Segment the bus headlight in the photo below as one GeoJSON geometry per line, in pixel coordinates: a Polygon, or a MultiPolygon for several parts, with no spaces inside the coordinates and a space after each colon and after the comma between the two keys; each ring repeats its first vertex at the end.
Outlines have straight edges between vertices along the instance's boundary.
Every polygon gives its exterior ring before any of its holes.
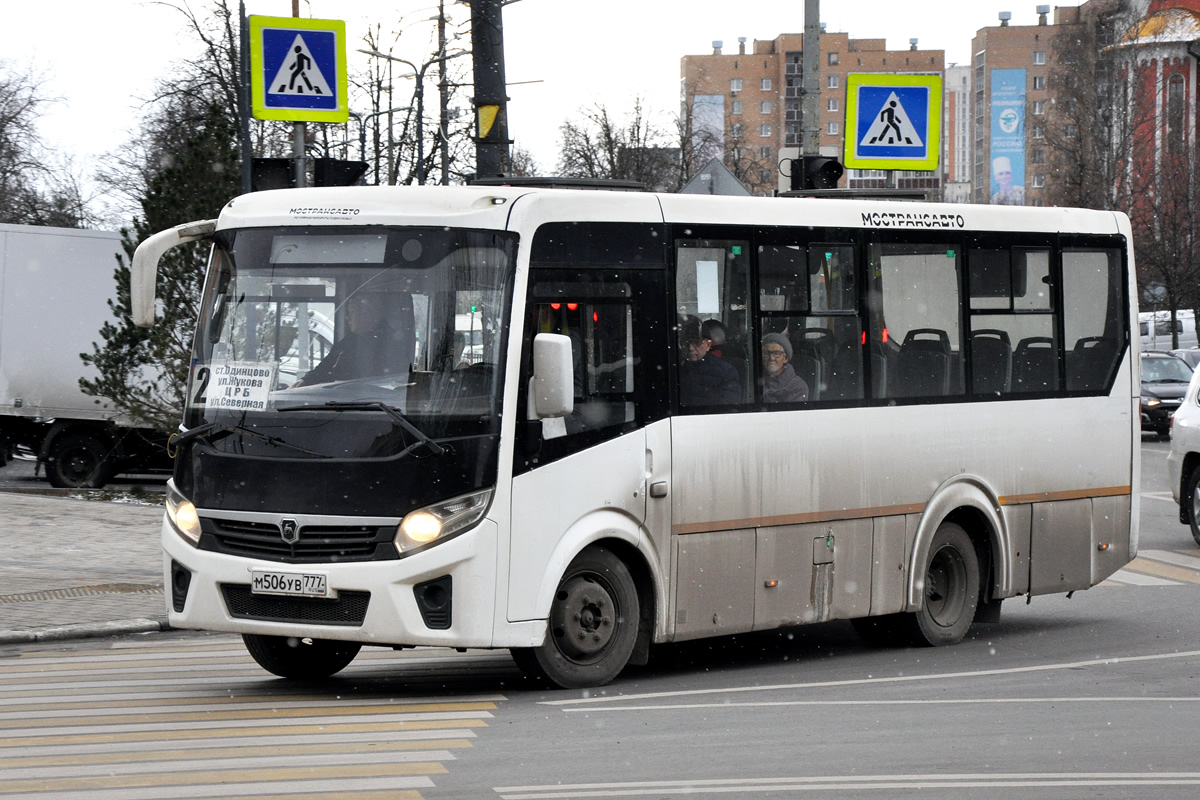
{"type": "Polygon", "coordinates": [[[171,525],[180,536],[194,545],[198,544],[201,533],[200,521],[194,504],[183,496],[175,487],[173,481],[168,481],[165,506],[167,517],[171,525]]]}
{"type": "Polygon", "coordinates": [[[454,498],[410,512],[398,526],[395,539],[396,548],[402,553],[410,551],[436,541],[444,540],[475,525],[484,515],[490,503],[494,489],[491,488],[454,498]]]}

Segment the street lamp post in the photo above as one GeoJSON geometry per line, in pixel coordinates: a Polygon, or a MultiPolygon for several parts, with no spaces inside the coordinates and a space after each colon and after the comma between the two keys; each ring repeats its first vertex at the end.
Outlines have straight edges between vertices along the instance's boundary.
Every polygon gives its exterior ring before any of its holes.
{"type": "MultiPolygon", "coordinates": [[[[417,170],[417,184],[425,185],[426,175],[424,159],[424,125],[423,114],[424,110],[423,89],[423,82],[425,74],[429,67],[469,53],[469,51],[462,51],[437,57],[419,66],[410,61],[374,50],[359,50],[359,52],[393,62],[403,63],[413,70],[412,75],[402,75],[397,77],[412,77],[416,78],[415,93],[416,106],[417,170]]],[[[441,147],[445,148],[445,134],[443,130],[441,147]]]]}

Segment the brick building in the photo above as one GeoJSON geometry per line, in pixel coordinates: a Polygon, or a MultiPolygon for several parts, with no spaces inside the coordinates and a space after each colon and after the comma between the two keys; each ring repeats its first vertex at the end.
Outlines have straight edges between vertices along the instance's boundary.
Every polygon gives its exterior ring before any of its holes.
{"type": "MultiPolygon", "coordinates": [[[[798,156],[802,137],[803,34],[783,34],[771,40],[755,40],[748,51],[745,39],[739,39],[737,53],[725,53],[722,42],[715,42],[711,55],[684,56],[681,62],[681,97],[685,119],[691,120],[693,138],[708,155],[720,155],[733,173],[757,195],[788,188],[788,177],[778,168],[781,160],[798,156]]],[[[821,154],[842,157],[844,142],[846,76],[850,73],[944,73],[944,51],[917,50],[915,41],[909,50],[888,51],[883,39],[852,39],[847,33],[820,33],[820,93],[818,119],[821,154]]],[[[900,172],[895,174],[897,188],[941,189],[938,172],[900,172]]],[[[884,187],[887,173],[849,170],[840,185],[855,188],[884,187]]]]}
{"type": "Polygon", "coordinates": [[[974,108],[972,198],[974,202],[1016,205],[1042,205],[1048,168],[1046,132],[1050,95],[1048,86],[1054,31],[1048,20],[1050,6],[1038,6],[1037,25],[1010,26],[1011,12],[1000,12],[1000,25],[980,29],[972,41],[974,108]]]}

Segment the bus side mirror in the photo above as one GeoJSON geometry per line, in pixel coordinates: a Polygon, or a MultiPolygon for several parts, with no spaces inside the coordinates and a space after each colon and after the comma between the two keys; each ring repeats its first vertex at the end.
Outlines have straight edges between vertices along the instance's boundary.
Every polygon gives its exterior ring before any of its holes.
{"type": "Polygon", "coordinates": [[[558,334],[542,333],[535,336],[533,346],[533,378],[530,398],[536,418],[565,417],[573,411],[574,391],[572,346],[569,336],[558,334]]]}
{"type": "Polygon", "coordinates": [[[160,259],[169,250],[178,245],[211,237],[216,227],[216,219],[197,222],[186,223],[150,236],[139,245],[134,254],[131,265],[131,314],[134,324],[139,327],[152,327],[155,319],[155,296],[157,272],[160,259]]]}

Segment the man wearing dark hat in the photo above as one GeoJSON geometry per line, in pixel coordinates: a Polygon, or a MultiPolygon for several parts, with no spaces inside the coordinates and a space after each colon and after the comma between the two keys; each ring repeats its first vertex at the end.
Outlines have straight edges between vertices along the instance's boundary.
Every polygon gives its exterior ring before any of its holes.
{"type": "Polygon", "coordinates": [[[728,405],[740,403],[742,392],[737,370],[730,364],[709,352],[713,341],[703,334],[699,318],[690,316],[681,320],[679,340],[683,358],[680,368],[681,402],[685,405],[728,405]]]}
{"type": "Polygon", "coordinates": [[[763,337],[762,348],[764,376],[763,381],[763,401],[767,403],[800,402],[808,399],[809,388],[804,380],[796,374],[790,363],[793,356],[793,349],[789,340],[781,334],[771,333],[763,337]]]}

